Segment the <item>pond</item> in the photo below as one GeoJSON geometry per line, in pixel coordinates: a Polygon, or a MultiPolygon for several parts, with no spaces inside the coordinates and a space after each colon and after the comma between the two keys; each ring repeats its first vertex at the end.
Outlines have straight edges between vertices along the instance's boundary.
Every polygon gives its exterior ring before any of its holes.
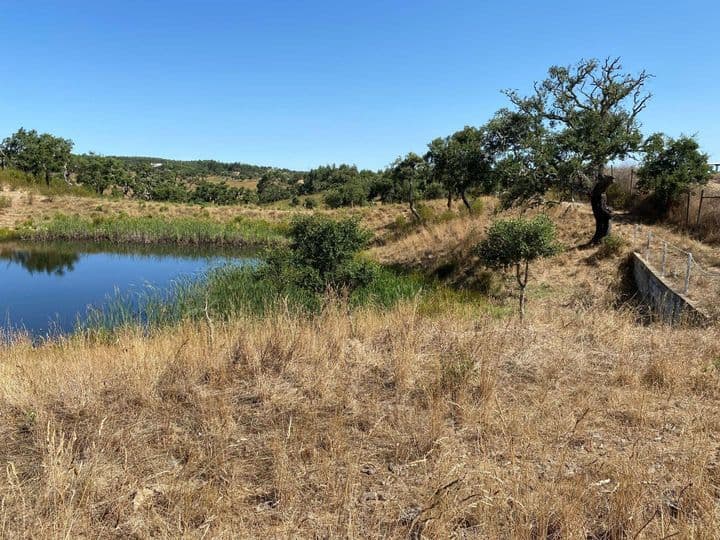
{"type": "Polygon", "coordinates": [[[199,277],[212,268],[231,262],[235,264],[257,264],[257,259],[253,253],[244,253],[234,249],[171,248],[166,246],[138,247],[81,243],[9,243],[0,245],[0,334],[24,331],[37,338],[72,332],[87,315],[89,308],[97,309],[117,295],[126,297],[139,296],[145,291],[168,291],[178,280],[199,277]]]}

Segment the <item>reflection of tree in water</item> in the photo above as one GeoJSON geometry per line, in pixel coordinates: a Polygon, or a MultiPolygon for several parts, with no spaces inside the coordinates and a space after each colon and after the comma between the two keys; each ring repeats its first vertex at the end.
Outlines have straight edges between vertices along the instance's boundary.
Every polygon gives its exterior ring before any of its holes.
{"type": "Polygon", "coordinates": [[[48,274],[63,275],[67,272],[73,272],[75,263],[79,260],[79,254],[72,252],[66,252],[50,250],[45,251],[39,250],[12,250],[0,250],[0,258],[5,259],[18,264],[28,270],[31,274],[44,272],[48,274]]]}

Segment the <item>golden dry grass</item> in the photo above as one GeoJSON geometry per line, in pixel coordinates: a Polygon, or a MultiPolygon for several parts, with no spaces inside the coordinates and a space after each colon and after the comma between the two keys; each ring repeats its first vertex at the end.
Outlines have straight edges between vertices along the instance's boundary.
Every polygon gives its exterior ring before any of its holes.
{"type": "MultiPolygon", "coordinates": [[[[592,251],[574,249],[532,266],[528,319],[498,318],[463,305],[410,301],[385,312],[366,310],[351,312],[334,302],[316,319],[280,313],[264,319],[242,318],[227,323],[185,324],[146,336],[131,330],[106,343],[78,337],[56,344],[0,346],[0,463],[0,537],[193,538],[716,538],[720,525],[720,344],[717,326],[705,329],[640,324],[631,309],[615,307],[619,258],[593,260],[592,251]]],[[[385,262],[432,269],[466,255],[492,217],[487,213],[428,225],[396,241],[380,243],[370,253],[385,262]]],[[[584,205],[566,205],[551,211],[566,245],[575,246],[588,238],[592,224],[584,205]]],[[[397,209],[358,209],[381,232],[397,209]]],[[[634,224],[619,222],[615,230],[624,237],[634,233],[634,224]]],[[[474,265],[470,260],[458,263],[458,273],[474,265]]],[[[714,250],[700,245],[708,258],[714,250]]]]}
{"type": "Polygon", "coordinates": [[[0,209],[0,228],[13,228],[29,220],[39,223],[59,213],[84,217],[97,217],[124,214],[132,216],[195,217],[208,218],[223,222],[228,222],[240,216],[251,218],[258,218],[270,221],[282,221],[290,219],[293,215],[317,212],[335,216],[359,216],[365,225],[375,230],[385,227],[402,213],[408,213],[405,205],[394,204],[334,210],[307,210],[302,208],[286,209],[269,206],[245,205],[219,206],[211,205],[203,206],[187,204],[89,197],[81,197],[69,195],[48,196],[25,190],[3,189],[0,185],[0,195],[10,200],[9,207],[0,209]]]}
{"type": "Polygon", "coordinates": [[[711,538],[717,529],[719,355],[720,345],[712,331],[637,326],[630,314],[609,310],[602,300],[574,290],[551,302],[534,299],[530,320],[525,323],[451,311],[429,317],[412,302],[386,313],[362,312],[348,317],[346,310],[331,308],[315,321],[280,315],[263,321],[241,320],[209,329],[185,325],[148,338],[130,333],[107,345],[78,340],[36,348],[19,345],[2,351],[0,407],[3,416],[0,455],[6,470],[0,481],[0,530],[5,537],[311,537],[616,538],[657,538],[676,533],[682,537],[711,538]]]}
{"type": "MultiPolygon", "coordinates": [[[[720,198],[711,199],[705,198],[700,209],[700,189],[696,189],[691,195],[688,209],[686,196],[682,196],[677,205],[673,208],[669,217],[670,221],[680,228],[685,227],[687,218],[687,224],[694,235],[704,242],[716,244],[720,243],[720,198]]],[[[701,189],[706,197],[711,196],[720,197],[720,176],[717,176],[701,189]]]]}

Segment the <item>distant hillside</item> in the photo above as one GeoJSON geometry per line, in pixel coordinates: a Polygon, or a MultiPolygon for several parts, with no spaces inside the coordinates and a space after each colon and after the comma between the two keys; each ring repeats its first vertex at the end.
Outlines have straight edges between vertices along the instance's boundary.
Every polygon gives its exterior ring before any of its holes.
{"type": "MultiPolygon", "coordinates": [[[[112,156],[133,167],[145,164],[159,168],[157,164],[162,164],[162,167],[169,168],[181,175],[186,177],[195,176],[224,176],[247,179],[257,179],[269,170],[275,169],[275,167],[255,165],[237,162],[227,163],[214,160],[196,160],[184,161],[153,157],[135,156],[112,156]]],[[[289,169],[279,169],[284,172],[294,173],[302,173],[302,171],[293,171],[289,169]]]]}

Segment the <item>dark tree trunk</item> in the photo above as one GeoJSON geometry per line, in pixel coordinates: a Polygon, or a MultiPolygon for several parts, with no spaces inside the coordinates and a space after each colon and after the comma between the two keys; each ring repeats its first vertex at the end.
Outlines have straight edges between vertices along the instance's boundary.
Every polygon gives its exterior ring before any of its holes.
{"type": "Polygon", "coordinates": [[[46,169],[45,172],[45,181],[47,186],[49,187],[50,185],[50,173],[48,169],[46,169]]]}
{"type": "Polygon", "coordinates": [[[452,208],[452,191],[449,190],[448,193],[447,202],[447,206],[448,210],[451,210],[452,208]]]}
{"type": "Polygon", "coordinates": [[[472,207],[467,198],[466,194],[464,190],[460,191],[461,198],[468,211],[472,211],[472,207]]]}
{"type": "Polygon", "coordinates": [[[520,316],[521,320],[524,320],[525,315],[526,293],[526,288],[528,280],[529,270],[529,261],[525,259],[524,266],[524,272],[521,272],[521,268],[520,264],[516,264],[516,278],[520,288],[519,302],[520,316]]]}
{"type": "Polygon", "coordinates": [[[606,192],[613,181],[613,176],[602,175],[602,168],[599,168],[597,174],[596,181],[592,189],[590,200],[595,222],[595,233],[591,240],[591,244],[595,245],[600,243],[602,239],[610,234],[611,227],[612,209],[608,206],[606,192]]]}

